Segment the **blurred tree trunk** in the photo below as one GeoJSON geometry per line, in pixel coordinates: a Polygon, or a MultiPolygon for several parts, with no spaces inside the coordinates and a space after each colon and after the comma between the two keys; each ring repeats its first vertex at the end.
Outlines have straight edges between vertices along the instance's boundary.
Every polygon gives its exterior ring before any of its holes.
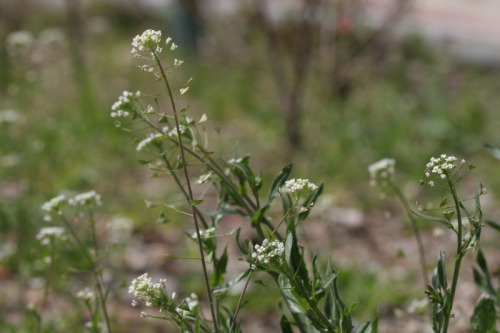
{"type": "Polygon", "coordinates": [[[75,79],[78,85],[81,100],[80,102],[83,109],[87,114],[92,115],[95,113],[94,108],[94,97],[91,86],[89,77],[86,66],[85,49],[85,23],[83,17],[83,10],[81,0],[66,0],[65,5],[67,21],[67,31],[71,60],[72,60],[75,79]]]}
{"type": "Polygon", "coordinates": [[[257,13],[260,23],[266,34],[268,47],[267,49],[269,58],[279,92],[280,104],[285,121],[285,134],[288,153],[291,157],[297,149],[300,148],[301,142],[300,126],[302,119],[302,105],[307,78],[307,74],[309,69],[315,43],[317,39],[318,27],[315,18],[319,4],[319,0],[303,0],[301,14],[298,22],[294,22],[293,35],[291,36],[291,45],[289,54],[283,53],[283,48],[281,44],[286,43],[277,31],[277,27],[268,22],[265,16],[265,9],[261,0],[257,0],[257,13]],[[289,69],[285,66],[287,58],[291,58],[292,64],[292,68],[289,69]],[[287,78],[287,72],[291,72],[291,78],[287,78]]]}
{"type": "Polygon", "coordinates": [[[4,41],[11,32],[22,30],[31,11],[31,0],[0,0],[0,79],[0,90],[6,90],[10,82],[10,66],[4,41]]]}
{"type": "Polygon", "coordinates": [[[182,9],[183,15],[182,22],[179,23],[183,26],[181,30],[184,41],[186,47],[196,54],[198,50],[198,40],[201,35],[202,31],[202,19],[200,13],[200,9],[199,0],[178,0],[179,3],[182,9]]]}

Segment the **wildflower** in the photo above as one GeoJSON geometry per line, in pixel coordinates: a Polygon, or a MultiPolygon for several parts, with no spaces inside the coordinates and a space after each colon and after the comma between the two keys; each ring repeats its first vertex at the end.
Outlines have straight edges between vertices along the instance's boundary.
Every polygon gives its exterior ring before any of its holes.
{"type": "Polygon", "coordinates": [[[138,35],[133,38],[132,46],[139,51],[149,52],[153,52],[156,48],[161,40],[161,31],[156,31],[149,29],[144,31],[142,35],[138,35]],[[153,45],[156,44],[156,47],[153,45]]]}
{"type": "Polygon", "coordinates": [[[188,92],[186,91],[190,88],[188,87],[184,88],[182,88],[180,89],[180,93],[181,97],[185,92],[188,92]]]}
{"type": "Polygon", "coordinates": [[[184,61],[176,59],[174,61],[174,66],[179,67],[184,61]]]}
{"type": "Polygon", "coordinates": [[[68,204],[75,206],[78,204],[83,205],[88,205],[92,203],[93,201],[98,205],[102,205],[101,199],[101,195],[92,190],[92,191],[87,192],[76,195],[74,198],[68,200],[68,204]]]}
{"type": "Polygon", "coordinates": [[[257,262],[263,262],[267,264],[273,263],[279,265],[283,264],[282,257],[285,250],[283,242],[277,240],[270,242],[265,238],[261,246],[257,244],[255,246],[257,253],[255,251],[252,255],[253,258],[257,258],[257,262]]]}
{"type": "Polygon", "coordinates": [[[487,194],[487,192],[486,188],[482,188],[481,193],[482,194],[487,194]]]}
{"type": "Polygon", "coordinates": [[[428,183],[431,187],[436,185],[435,184],[433,181],[429,181],[429,183],[428,183]]]}
{"type": "Polygon", "coordinates": [[[178,46],[174,43],[173,42],[170,49],[172,50],[175,50],[178,46]]]}
{"type": "MultiPolygon", "coordinates": [[[[145,273],[132,281],[128,289],[129,293],[133,293],[136,300],[141,301],[151,305],[150,306],[156,305],[155,300],[160,298],[165,287],[166,279],[160,279],[158,283],[153,283],[151,278],[145,273]]],[[[133,303],[134,306],[138,304],[138,302],[133,303]]]]}
{"type": "Polygon", "coordinates": [[[20,118],[21,117],[19,112],[14,110],[2,110],[4,111],[0,111],[0,124],[4,123],[13,123],[19,120],[20,118]]]}
{"type": "MultiPolygon", "coordinates": [[[[202,230],[200,230],[200,238],[203,234],[204,236],[201,238],[207,238],[211,236],[213,236],[214,232],[215,232],[215,228],[211,227],[213,228],[209,228],[204,231],[202,230]]],[[[195,239],[197,238],[196,233],[195,231],[191,236],[191,238],[195,239]]]]}
{"type": "MultiPolygon", "coordinates": [[[[442,154],[439,158],[432,157],[430,161],[427,165],[427,169],[425,170],[425,174],[428,178],[430,173],[439,174],[442,179],[446,179],[446,177],[450,175],[453,170],[454,170],[455,166],[454,162],[458,159],[453,156],[447,156],[446,154],[442,154]]],[[[465,164],[465,160],[462,160],[461,165],[465,164]]]]}
{"type": "Polygon", "coordinates": [[[208,118],[205,113],[204,113],[200,119],[198,123],[199,124],[200,124],[204,123],[208,121],[208,118]]]}
{"type": "Polygon", "coordinates": [[[140,314],[141,319],[142,318],[145,318],[149,315],[145,312],[143,310],[140,314]]]}
{"type": "Polygon", "coordinates": [[[60,209],[65,200],[65,195],[60,195],[56,197],[47,202],[42,205],[42,210],[46,211],[48,213],[52,213],[52,212],[60,209]]]}
{"type": "Polygon", "coordinates": [[[56,240],[57,239],[61,238],[62,235],[65,229],[62,227],[45,227],[40,230],[36,237],[36,239],[40,240],[41,245],[47,245],[56,240]]]}
{"type": "Polygon", "coordinates": [[[371,180],[371,185],[376,184],[377,179],[387,179],[393,176],[395,172],[395,159],[385,158],[381,160],[368,166],[368,170],[370,174],[371,180]]]}
{"type": "Polygon", "coordinates": [[[172,39],[173,38],[169,37],[166,39],[166,44],[168,45],[172,39]]]}
{"type": "Polygon", "coordinates": [[[31,32],[23,30],[19,31],[13,32],[6,37],[5,42],[6,47],[9,54],[14,55],[17,53],[25,51],[32,45],[35,39],[31,32]]]}
{"type": "Polygon", "coordinates": [[[199,176],[201,177],[195,182],[198,184],[203,184],[209,180],[211,178],[212,174],[211,172],[208,173],[204,175],[199,176]]]}
{"type": "Polygon", "coordinates": [[[414,299],[411,303],[407,310],[408,313],[423,313],[426,311],[428,304],[428,300],[429,299],[425,298],[421,300],[414,299]]]}
{"type": "Polygon", "coordinates": [[[118,97],[118,101],[115,102],[111,107],[114,112],[111,113],[111,117],[128,117],[130,114],[130,112],[133,112],[133,107],[132,103],[138,99],[138,93],[140,96],[140,92],[135,93],[135,94],[132,92],[124,91],[122,95],[118,97]]]}
{"type": "MultiPolygon", "coordinates": [[[[170,138],[171,137],[174,136],[178,136],[177,128],[173,128],[169,133],[170,138]]],[[[185,134],[184,133],[186,129],[187,128],[183,125],[179,125],[179,127],[181,134],[185,134]]]]}
{"type": "Polygon", "coordinates": [[[300,199],[308,196],[314,191],[317,189],[317,185],[314,184],[309,182],[308,179],[292,179],[285,182],[285,187],[286,185],[287,190],[295,196],[296,200],[300,200],[300,199]]]}
{"type": "Polygon", "coordinates": [[[145,149],[146,146],[154,141],[154,140],[159,138],[163,136],[165,134],[163,133],[155,133],[157,134],[150,133],[148,137],[140,142],[138,144],[136,148],[137,151],[141,151],[145,149]]]}
{"type": "Polygon", "coordinates": [[[82,290],[77,293],[77,297],[87,302],[88,302],[94,299],[95,295],[90,289],[91,288],[87,287],[86,288],[82,290]]]}

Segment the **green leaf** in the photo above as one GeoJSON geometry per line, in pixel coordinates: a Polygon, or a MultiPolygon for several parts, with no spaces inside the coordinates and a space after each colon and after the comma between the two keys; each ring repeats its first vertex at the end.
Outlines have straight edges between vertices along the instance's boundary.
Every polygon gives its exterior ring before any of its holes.
{"type": "Polygon", "coordinates": [[[416,215],[423,218],[430,220],[436,221],[442,224],[448,228],[454,230],[453,225],[449,222],[443,219],[431,216],[429,216],[417,213],[410,209],[411,212],[416,215]]]}
{"type": "Polygon", "coordinates": [[[140,159],[138,161],[141,165],[145,165],[151,162],[152,161],[148,161],[140,159]]]}
{"type": "Polygon", "coordinates": [[[173,259],[182,259],[171,254],[165,254],[165,256],[166,256],[173,259]]]}
{"type": "Polygon", "coordinates": [[[476,306],[473,314],[470,320],[471,327],[475,333],[490,333],[494,332],[496,320],[495,301],[489,298],[483,298],[479,300],[476,306]]]}
{"type": "Polygon", "coordinates": [[[459,202],[460,207],[466,214],[468,218],[470,218],[470,214],[469,213],[465,207],[462,203],[463,202],[459,202]]]}
{"type": "Polygon", "coordinates": [[[447,198],[444,198],[444,199],[441,203],[439,207],[443,207],[444,205],[448,204],[448,202],[447,198]]]}
{"type": "Polygon", "coordinates": [[[487,224],[491,227],[497,231],[499,231],[500,233],[500,225],[492,221],[486,221],[487,224]]]}
{"type": "MultiPolygon", "coordinates": [[[[264,287],[272,289],[282,289],[284,288],[274,287],[268,286],[264,284],[262,280],[255,280],[254,283],[258,284],[264,287]]],[[[290,289],[292,288],[288,288],[286,289],[290,289]]]]}
{"type": "Polygon", "coordinates": [[[438,277],[438,268],[436,267],[433,273],[432,278],[432,286],[434,290],[439,290],[441,286],[440,285],[438,277]]]}
{"type": "Polygon", "coordinates": [[[444,252],[440,252],[439,256],[438,257],[438,267],[437,265],[438,273],[438,277],[439,283],[443,290],[447,291],[447,280],[446,275],[445,266],[444,262],[445,256],[444,252]]]}
{"type": "Polygon", "coordinates": [[[473,273],[474,281],[479,290],[485,292],[494,297],[496,296],[496,294],[493,287],[492,288],[491,282],[488,277],[481,275],[474,267],[473,269],[473,273]]]}
{"type": "MultiPolygon", "coordinates": [[[[305,207],[307,207],[312,203],[316,202],[318,198],[322,193],[324,185],[322,182],[315,191],[309,195],[309,196],[305,201],[303,205],[305,207]]],[[[299,214],[299,221],[302,221],[306,219],[310,212],[310,210],[305,211],[299,214]]]]}
{"type": "Polygon", "coordinates": [[[488,144],[485,144],[485,146],[493,157],[499,160],[500,160],[500,149],[494,147],[488,144]]]}
{"type": "Polygon", "coordinates": [[[473,165],[469,165],[468,170],[471,170],[476,168],[477,167],[473,165]]]}
{"type": "Polygon", "coordinates": [[[218,285],[222,283],[223,281],[223,276],[226,272],[227,262],[228,264],[228,260],[227,245],[223,253],[219,259],[216,263],[215,270],[212,274],[212,285],[218,285]]]}
{"type": "Polygon", "coordinates": [[[252,189],[254,188],[255,184],[255,176],[254,174],[248,165],[249,164],[238,163],[240,162],[234,162],[232,165],[241,171],[245,179],[249,184],[252,189]]]}
{"type": "Polygon", "coordinates": [[[454,211],[451,211],[447,212],[443,212],[443,214],[448,221],[450,221],[453,216],[455,212],[454,211]]]}
{"type": "Polygon", "coordinates": [[[181,309],[189,312],[190,310],[190,309],[186,301],[187,300],[183,300],[181,304],[177,306],[177,307],[181,309]]]}
{"type": "Polygon", "coordinates": [[[248,252],[243,245],[240,240],[240,237],[241,227],[239,227],[236,232],[236,243],[241,253],[245,255],[248,255],[248,252]]]}
{"type": "Polygon", "coordinates": [[[330,285],[336,278],[338,274],[337,272],[333,272],[335,273],[331,273],[329,276],[325,276],[324,280],[323,281],[322,287],[323,289],[327,289],[330,285]]]}
{"type": "Polygon", "coordinates": [[[209,264],[213,261],[213,252],[212,250],[209,254],[204,257],[205,262],[209,264]]]}
{"type": "Polygon", "coordinates": [[[224,293],[230,288],[246,277],[250,272],[250,270],[247,270],[232,280],[221,284],[213,289],[212,292],[215,294],[219,294],[224,293]]]}
{"type": "Polygon", "coordinates": [[[259,209],[251,220],[251,223],[252,227],[256,227],[257,225],[260,221],[263,216],[270,207],[270,206],[268,203],[267,205],[259,209]]]}
{"type": "Polygon", "coordinates": [[[192,205],[197,206],[203,202],[203,200],[190,200],[190,202],[192,205]]]}
{"type": "Polygon", "coordinates": [[[189,106],[188,104],[186,107],[185,107],[179,111],[177,112],[181,114],[184,113],[188,110],[189,106]]]}
{"type": "Polygon", "coordinates": [[[280,274],[278,280],[280,288],[282,288],[281,292],[287,302],[289,308],[292,313],[306,313],[299,303],[295,296],[291,291],[291,285],[289,280],[285,276],[280,274]]]}
{"type": "Polygon", "coordinates": [[[366,322],[357,329],[356,333],[372,333],[372,327],[371,322],[366,322]]]}
{"type": "Polygon", "coordinates": [[[281,317],[280,321],[280,325],[282,333],[293,333],[293,330],[290,323],[287,318],[286,318],[284,314],[282,314],[281,317]]]}
{"type": "Polygon", "coordinates": [[[208,158],[213,154],[215,153],[213,152],[207,152],[203,155],[202,159],[206,159],[208,158]]]}
{"type": "Polygon", "coordinates": [[[476,186],[475,197],[475,217],[480,221],[482,221],[482,213],[480,201],[480,197],[481,191],[483,187],[483,184],[481,183],[476,186]]]}
{"type": "Polygon", "coordinates": [[[160,212],[159,216],[157,220],[157,224],[164,224],[169,222],[169,220],[168,220],[163,212],[160,212]]]}
{"type": "Polygon", "coordinates": [[[292,255],[291,255],[293,243],[293,236],[291,232],[289,231],[288,230],[287,237],[285,243],[285,262],[289,269],[293,272],[294,270],[292,263],[292,255]]]}
{"type": "Polygon", "coordinates": [[[273,180],[271,184],[268,200],[268,206],[273,201],[278,194],[278,188],[280,188],[285,182],[288,178],[292,169],[294,163],[290,163],[281,170],[278,174],[273,180]]]}
{"type": "Polygon", "coordinates": [[[198,315],[196,316],[195,325],[195,333],[200,333],[200,320],[198,315]]]}
{"type": "Polygon", "coordinates": [[[379,318],[378,313],[377,315],[373,321],[372,324],[372,333],[378,333],[378,324],[379,318]]]}

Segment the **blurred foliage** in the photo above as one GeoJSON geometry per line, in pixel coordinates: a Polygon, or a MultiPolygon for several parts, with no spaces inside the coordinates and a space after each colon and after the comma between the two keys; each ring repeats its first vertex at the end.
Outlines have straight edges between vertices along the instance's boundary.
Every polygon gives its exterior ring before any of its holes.
{"type": "MultiPolygon", "coordinates": [[[[175,188],[169,180],[148,180],[151,175],[140,167],[133,142],[139,135],[115,128],[110,117],[110,107],[124,89],[158,94],[162,88],[134,68],[136,64],[130,54],[131,38],[146,28],[161,29],[165,35],[181,35],[182,24],[175,17],[175,12],[151,11],[141,7],[112,5],[112,2],[93,2],[86,10],[85,66],[90,86],[83,96],[75,79],[66,41],[37,49],[23,57],[8,57],[3,41],[10,31],[5,25],[1,27],[0,110],[17,110],[21,116],[14,122],[0,122],[0,243],[13,242],[18,245],[16,254],[0,266],[1,277],[19,280],[21,290],[28,290],[28,279],[39,276],[43,249],[34,238],[42,223],[41,204],[62,191],[82,191],[93,189],[103,194],[106,211],[101,213],[102,221],[117,212],[136,220],[136,233],[155,239],[157,214],[146,209],[143,198],[160,203],[176,201],[175,188]],[[87,109],[81,99],[92,99],[92,109],[87,109]]],[[[312,62],[304,94],[303,145],[293,158],[295,168],[293,176],[314,175],[316,182],[325,181],[325,191],[337,195],[339,205],[356,206],[371,210],[380,208],[381,203],[368,185],[367,165],[384,157],[396,158],[397,176],[416,184],[423,175],[424,161],[443,152],[471,160],[481,169],[481,181],[488,185],[492,199],[498,203],[494,190],[500,186],[499,162],[487,153],[484,142],[500,147],[500,103],[498,70],[459,62],[449,55],[436,53],[420,36],[410,35],[397,42],[384,45],[386,51],[373,62],[369,54],[359,59],[355,66],[365,68],[350,76],[348,93],[331,90],[331,72],[323,70],[319,61],[312,62]]],[[[218,18],[206,23],[203,39],[196,53],[184,53],[183,75],[194,78],[188,97],[196,115],[207,113],[212,120],[207,126],[210,144],[226,158],[234,157],[235,140],[241,156],[251,152],[253,163],[263,170],[264,191],[281,166],[293,161],[283,148],[285,130],[275,86],[270,78],[270,64],[267,58],[263,33],[258,28],[242,26],[252,19],[244,11],[240,17],[218,18]],[[220,135],[212,127],[220,127],[220,135]]],[[[380,301],[396,308],[417,294],[404,288],[409,282],[380,281],[374,273],[346,267],[339,276],[339,287],[349,299],[358,299],[364,303],[363,319],[371,318],[380,301]],[[365,285],[361,291],[353,286],[365,285]]],[[[64,12],[39,10],[31,13],[23,28],[38,36],[45,28],[57,26],[65,30],[64,12]]],[[[10,314],[23,308],[24,300],[0,304],[0,332],[32,332],[35,322],[27,311],[21,327],[14,330],[10,314]]],[[[70,314],[61,320],[46,323],[45,332],[67,330],[82,332],[80,315],[70,314]]],[[[79,267],[84,262],[75,251],[64,251],[56,267],[79,267]]],[[[247,305],[262,313],[275,305],[267,290],[261,291],[262,303],[247,305]]],[[[174,222],[160,227],[168,232],[181,226],[181,217],[173,217],[174,222]]],[[[64,292],[69,284],[63,275],[58,277],[58,290],[64,292]]],[[[196,283],[192,278],[181,281],[181,289],[188,290],[196,283]]],[[[355,40],[344,37],[347,45],[357,45],[355,40]]]]}

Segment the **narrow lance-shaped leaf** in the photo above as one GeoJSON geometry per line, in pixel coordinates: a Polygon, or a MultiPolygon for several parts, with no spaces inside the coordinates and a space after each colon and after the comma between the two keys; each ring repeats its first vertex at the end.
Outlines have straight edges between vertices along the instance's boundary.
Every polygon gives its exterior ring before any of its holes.
{"type": "Polygon", "coordinates": [[[444,205],[448,204],[448,202],[447,198],[444,198],[444,199],[441,203],[439,207],[443,207],[444,205]]]}
{"type": "Polygon", "coordinates": [[[497,231],[499,231],[500,233],[500,225],[492,221],[486,221],[487,224],[491,227],[497,231]]]}
{"type": "Polygon", "coordinates": [[[250,270],[247,270],[232,280],[224,283],[214,288],[212,291],[214,294],[218,294],[223,293],[243,279],[249,274],[250,270]]]}
{"type": "Polygon", "coordinates": [[[445,267],[444,261],[445,257],[444,252],[440,252],[440,254],[438,258],[438,267],[437,265],[438,272],[437,270],[438,275],[438,279],[441,286],[446,292],[447,288],[447,281],[445,267]]]}
{"type": "Polygon", "coordinates": [[[443,219],[431,216],[429,216],[417,213],[414,211],[410,209],[411,212],[416,215],[423,218],[430,220],[436,221],[442,224],[448,228],[454,230],[453,225],[449,222],[443,219]]]}
{"type": "Polygon", "coordinates": [[[280,188],[284,184],[288,177],[292,169],[293,165],[293,163],[291,163],[284,167],[273,180],[271,184],[270,191],[268,199],[268,204],[270,204],[275,198],[278,194],[278,188],[280,188]]]}
{"type": "Polygon", "coordinates": [[[372,327],[371,322],[366,322],[357,329],[356,333],[372,333],[372,327]]]}
{"type": "Polygon", "coordinates": [[[485,144],[485,146],[493,157],[499,160],[500,160],[500,149],[499,149],[488,144],[485,144]]]}
{"type": "Polygon", "coordinates": [[[476,306],[473,314],[471,318],[470,323],[472,328],[475,333],[490,333],[494,332],[496,320],[495,302],[489,298],[483,298],[479,300],[476,306]]]}

